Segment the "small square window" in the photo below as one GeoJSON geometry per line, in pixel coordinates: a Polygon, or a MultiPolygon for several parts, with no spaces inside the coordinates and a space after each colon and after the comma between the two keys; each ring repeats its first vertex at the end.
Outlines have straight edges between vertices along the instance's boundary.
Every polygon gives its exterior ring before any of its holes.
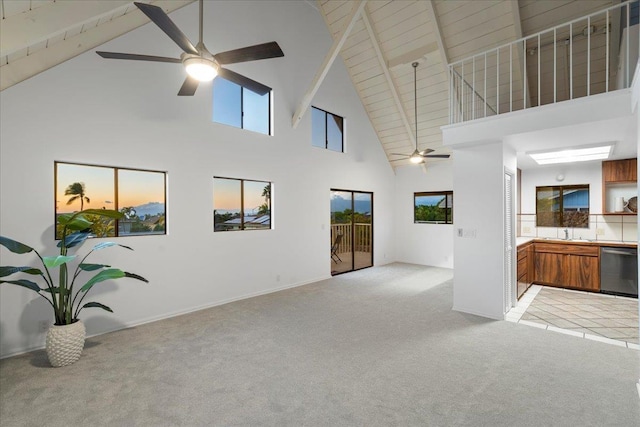
{"type": "Polygon", "coordinates": [[[453,212],[453,191],[443,191],[441,192],[420,192],[414,193],[414,223],[445,224],[452,224],[453,212]]]}
{"type": "Polygon", "coordinates": [[[225,231],[271,229],[272,225],[271,217],[272,199],[271,195],[272,183],[268,182],[230,178],[214,177],[214,196],[213,200],[214,216],[214,232],[225,231]]]}
{"type": "Polygon", "coordinates": [[[538,227],[562,227],[585,228],[589,227],[589,185],[574,185],[572,186],[558,186],[536,187],[536,222],[538,227]]]}

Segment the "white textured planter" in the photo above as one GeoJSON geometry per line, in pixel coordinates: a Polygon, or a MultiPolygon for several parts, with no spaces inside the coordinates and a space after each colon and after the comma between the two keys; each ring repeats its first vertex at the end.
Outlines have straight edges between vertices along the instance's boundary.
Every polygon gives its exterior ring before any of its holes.
{"type": "Polygon", "coordinates": [[[67,325],[52,325],[47,332],[46,343],[46,351],[50,362],[53,367],[58,367],[70,365],[80,358],[85,342],[85,325],[80,321],[67,325]]]}

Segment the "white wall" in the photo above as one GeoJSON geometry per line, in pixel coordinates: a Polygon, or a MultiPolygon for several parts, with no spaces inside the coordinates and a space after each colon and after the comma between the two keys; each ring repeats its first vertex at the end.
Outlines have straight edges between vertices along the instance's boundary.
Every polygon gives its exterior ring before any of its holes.
{"type": "MultiPolygon", "coordinates": [[[[97,285],[92,298],[114,308],[115,314],[86,309],[81,316],[92,335],[282,288],[306,283],[330,276],[329,197],[331,187],[374,191],[375,265],[394,261],[394,175],[340,58],[335,62],[314,100],[314,104],[346,118],[346,155],[311,147],[310,113],[305,116],[297,129],[291,128],[291,117],[332,43],[320,13],[304,2],[208,2],[205,6],[205,43],[213,53],[273,40],[281,45],[286,57],[228,67],[274,88],[275,136],[269,137],[211,122],[211,84],[202,84],[194,97],[176,97],[185,75],[180,65],[103,59],[91,51],[6,90],[0,95],[0,139],[1,179],[0,234],[30,244],[48,255],[55,252],[52,236],[54,160],[168,171],[168,235],[118,238],[118,243],[133,246],[135,253],[114,248],[100,252],[95,259],[142,275],[151,280],[149,284],[123,280],[97,285]],[[213,175],[273,181],[274,231],[212,233],[212,179],[213,175]]],[[[0,355],[5,356],[44,345],[44,334],[38,331],[38,321],[53,319],[47,303],[30,291],[4,284],[0,288],[0,355]]],[[[101,46],[100,50],[177,56],[180,50],[152,23],[101,46]]],[[[197,3],[174,12],[170,17],[194,41],[197,37],[197,3]]],[[[2,248],[2,265],[33,264],[33,257],[14,255],[2,248]]]]}
{"type": "Polygon", "coordinates": [[[454,277],[453,309],[486,317],[499,319],[503,317],[502,303],[503,291],[503,261],[504,255],[503,234],[503,178],[504,174],[503,147],[501,141],[474,147],[455,148],[453,152],[453,180],[456,203],[454,211],[454,254],[456,266],[454,277]],[[463,237],[458,235],[458,230],[462,230],[463,237]]]}
{"type": "MultiPolygon", "coordinates": [[[[397,260],[403,262],[449,268],[453,268],[453,230],[456,225],[436,224],[414,224],[414,192],[449,191],[453,190],[452,161],[442,162],[427,162],[426,167],[419,165],[408,165],[396,168],[395,208],[396,252],[397,260]]],[[[454,193],[454,213],[456,209],[456,193],[454,193]]]]}
{"type": "Polygon", "coordinates": [[[535,214],[536,210],[536,186],[543,186],[566,185],[579,185],[588,184],[590,196],[589,205],[590,212],[596,214],[602,213],[602,164],[599,160],[594,162],[589,162],[559,165],[553,165],[532,169],[523,170],[521,174],[522,207],[520,213],[525,214],[535,214]],[[561,181],[557,180],[558,175],[562,175],[565,178],[561,181]]]}

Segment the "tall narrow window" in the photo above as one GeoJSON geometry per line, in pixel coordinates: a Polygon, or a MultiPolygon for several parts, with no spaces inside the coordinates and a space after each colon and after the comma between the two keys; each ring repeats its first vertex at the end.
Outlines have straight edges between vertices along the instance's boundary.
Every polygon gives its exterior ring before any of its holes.
{"type": "Polygon", "coordinates": [[[312,107],[312,145],[321,148],[325,148],[333,151],[344,152],[344,118],[315,107],[312,107]]]}
{"type": "Polygon", "coordinates": [[[271,106],[271,92],[260,95],[242,86],[220,77],[215,77],[213,85],[213,121],[224,124],[269,135],[271,132],[271,118],[270,114],[271,106]]]}
{"type": "Polygon", "coordinates": [[[271,220],[272,198],[271,194],[272,184],[268,182],[230,178],[214,177],[214,195],[213,199],[214,217],[214,231],[225,231],[271,229],[271,220]]]}
{"type": "Polygon", "coordinates": [[[537,226],[542,227],[564,227],[585,228],[589,227],[589,185],[574,185],[572,186],[556,186],[536,187],[536,218],[537,226]]]}

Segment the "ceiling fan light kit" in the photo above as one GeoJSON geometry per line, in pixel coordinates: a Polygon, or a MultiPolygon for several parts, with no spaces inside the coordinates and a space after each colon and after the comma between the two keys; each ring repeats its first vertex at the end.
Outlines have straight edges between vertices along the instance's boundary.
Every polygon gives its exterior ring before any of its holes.
{"type": "Polygon", "coordinates": [[[261,95],[268,93],[272,89],[263,84],[220,66],[236,63],[281,57],[285,55],[275,41],[219,53],[214,56],[208,51],[203,42],[203,0],[199,0],[199,42],[194,46],[184,33],[180,30],[160,7],[145,3],[133,2],[142,12],[181,48],[183,52],[179,58],[123,53],[96,51],[102,58],[172,63],[182,63],[187,73],[187,77],[178,93],[179,96],[193,96],[200,82],[207,82],[212,80],[218,75],[230,81],[261,95]]]}
{"type": "Polygon", "coordinates": [[[417,150],[410,156],[410,162],[416,164],[423,163],[424,161],[424,159],[417,150]]]}
{"type": "Polygon", "coordinates": [[[205,82],[212,81],[218,74],[218,70],[219,66],[212,60],[194,55],[190,55],[182,61],[187,73],[195,79],[201,82],[205,82]]]}

